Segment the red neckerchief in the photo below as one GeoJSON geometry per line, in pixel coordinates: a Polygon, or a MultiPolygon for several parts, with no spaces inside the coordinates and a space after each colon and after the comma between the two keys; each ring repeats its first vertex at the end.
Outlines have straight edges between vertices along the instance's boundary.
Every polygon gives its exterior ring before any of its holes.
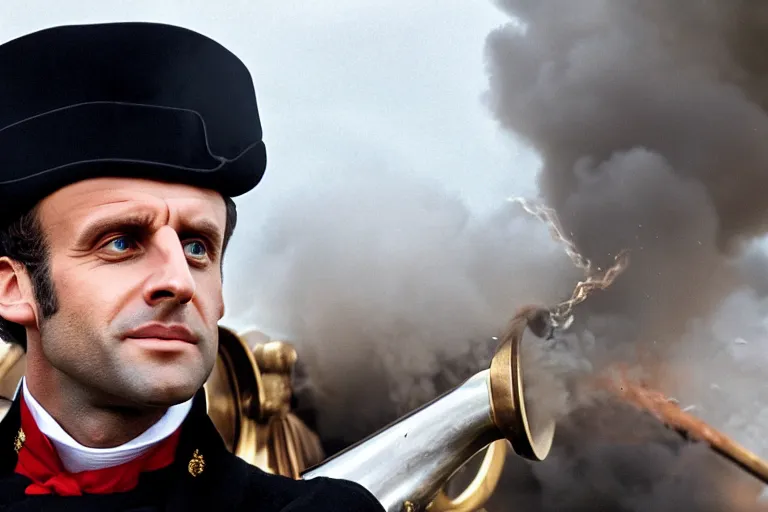
{"type": "Polygon", "coordinates": [[[85,471],[77,473],[70,473],[65,470],[51,442],[39,429],[22,397],[21,404],[21,425],[25,438],[19,453],[15,472],[34,481],[26,489],[25,494],[32,495],[55,494],[61,496],[79,496],[85,494],[109,494],[129,491],[136,487],[141,473],[160,469],[169,465],[173,462],[180,435],[180,429],[137,458],[117,466],[102,469],[85,471]]]}

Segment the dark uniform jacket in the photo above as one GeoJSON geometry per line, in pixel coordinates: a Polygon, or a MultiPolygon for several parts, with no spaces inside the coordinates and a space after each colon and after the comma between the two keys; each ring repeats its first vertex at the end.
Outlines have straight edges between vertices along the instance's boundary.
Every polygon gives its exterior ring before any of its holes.
{"type": "Polygon", "coordinates": [[[51,496],[26,496],[25,489],[31,480],[14,472],[17,459],[14,443],[20,427],[20,393],[0,425],[0,512],[60,511],[139,512],[241,511],[246,512],[383,512],[383,508],[367,490],[358,484],[342,480],[319,478],[302,481],[269,474],[247,463],[229,451],[207,414],[204,393],[200,392],[195,398],[190,412],[182,426],[181,435],[174,462],[166,468],[142,475],[137,487],[132,491],[106,495],[88,495],[71,497],[51,496]]]}

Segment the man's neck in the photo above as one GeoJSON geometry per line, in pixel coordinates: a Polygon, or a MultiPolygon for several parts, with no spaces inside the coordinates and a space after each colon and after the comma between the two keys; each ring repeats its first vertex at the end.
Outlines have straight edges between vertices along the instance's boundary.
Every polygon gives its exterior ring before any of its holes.
{"type": "MultiPolygon", "coordinates": [[[[134,408],[102,407],[95,405],[95,400],[67,378],[47,379],[40,378],[33,368],[28,367],[25,382],[29,392],[46,412],[60,425],[62,429],[78,443],[89,448],[110,448],[122,445],[136,438],[155,424],[167,413],[167,408],[148,408],[142,409],[134,408]]],[[[51,377],[51,372],[44,373],[51,377]]]]}
{"type": "Polygon", "coordinates": [[[37,427],[49,440],[53,445],[65,469],[71,473],[102,469],[119,465],[139,457],[170,436],[179,429],[190,410],[192,405],[192,400],[172,407],[168,411],[160,420],[138,436],[128,442],[115,447],[103,448],[88,447],[79,443],[63,429],[37,401],[24,382],[22,390],[24,402],[37,427]]]}

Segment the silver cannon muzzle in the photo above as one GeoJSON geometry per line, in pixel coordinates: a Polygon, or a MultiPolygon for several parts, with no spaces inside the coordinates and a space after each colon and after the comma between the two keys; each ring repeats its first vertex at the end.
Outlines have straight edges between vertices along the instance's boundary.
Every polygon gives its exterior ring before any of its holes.
{"type": "Polygon", "coordinates": [[[554,419],[539,417],[535,412],[535,404],[528,404],[525,399],[521,345],[526,342],[539,342],[551,332],[548,310],[536,307],[523,308],[512,320],[489,367],[476,374],[461,385],[349,448],[303,473],[302,478],[307,479],[323,476],[355,481],[369,490],[382,504],[388,512],[415,511],[437,508],[443,510],[474,510],[466,505],[457,507],[443,506],[435,507],[435,498],[442,494],[442,488],[454,473],[481,450],[505,438],[519,456],[535,461],[542,461],[549,454],[555,431],[554,419]]]}

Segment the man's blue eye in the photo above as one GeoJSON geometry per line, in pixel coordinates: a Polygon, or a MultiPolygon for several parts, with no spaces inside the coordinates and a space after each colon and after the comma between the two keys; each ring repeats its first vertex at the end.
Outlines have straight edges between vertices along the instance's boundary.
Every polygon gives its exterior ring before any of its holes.
{"type": "Polygon", "coordinates": [[[115,239],[110,242],[107,246],[118,252],[123,252],[127,250],[131,249],[132,245],[130,239],[124,236],[115,239]]]}
{"type": "Polygon", "coordinates": [[[207,252],[205,245],[199,241],[194,241],[185,245],[185,251],[190,257],[198,258],[206,256],[207,252]]]}

